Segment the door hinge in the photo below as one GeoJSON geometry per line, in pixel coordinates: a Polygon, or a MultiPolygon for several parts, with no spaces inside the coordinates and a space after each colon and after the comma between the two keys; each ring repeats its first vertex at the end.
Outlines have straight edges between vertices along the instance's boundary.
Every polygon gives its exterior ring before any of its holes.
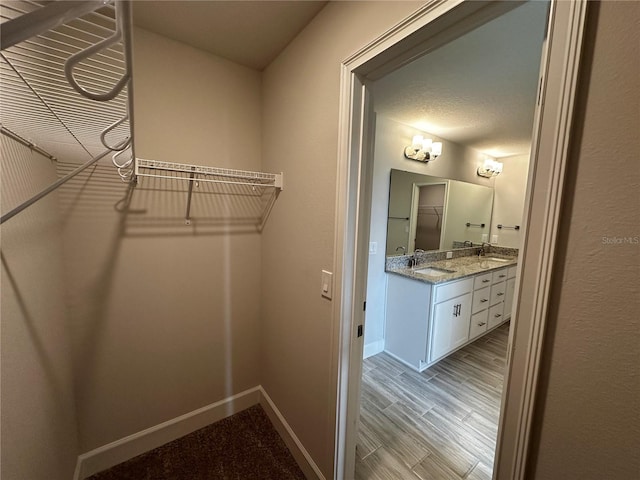
{"type": "Polygon", "coordinates": [[[543,83],[544,77],[540,77],[538,93],[537,104],[539,106],[541,106],[542,94],[543,83]]]}
{"type": "Polygon", "coordinates": [[[363,334],[363,327],[362,325],[358,325],[357,330],[357,337],[361,337],[363,334]]]}

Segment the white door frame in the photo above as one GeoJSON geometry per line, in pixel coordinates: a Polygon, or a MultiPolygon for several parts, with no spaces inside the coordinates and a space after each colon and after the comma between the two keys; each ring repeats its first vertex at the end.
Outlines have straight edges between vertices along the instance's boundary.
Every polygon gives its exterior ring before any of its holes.
{"type": "MultiPolygon", "coordinates": [[[[460,0],[433,0],[342,63],[341,78],[335,252],[336,296],[333,308],[335,377],[337,387],[334,480],[349,480],[353,478],[358,419],[363,337],[357,337],[357,328],[363,321],[362,304],[366,290],[370,196],[371,148],[372,128],[368,118],[365,78],[376,79],[443,43],[460,35],[464,30],[495,16],[497,11],[513,8],[514,2],[464,2],[460,0]]],[[[513,311],[518,320],[510,330],[508,359],[493,478],[515,480],[524,479],[528,455],[531,426],[552,277],[558,226],[586,11],[586,0],[562,1],[552,0],[543,57],[527,187],[527,198],[523,221],[524,242],[521,249],[513,311]]]]}

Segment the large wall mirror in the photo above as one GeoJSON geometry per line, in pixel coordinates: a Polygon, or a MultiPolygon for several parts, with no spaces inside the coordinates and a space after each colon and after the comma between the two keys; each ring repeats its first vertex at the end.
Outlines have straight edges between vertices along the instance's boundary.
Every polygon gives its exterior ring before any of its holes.
{"type": "Polygon", "coordinates": [[[465,242],[480,243],[489,241],[494,192],[493,188],[465,182],[392,169],[390,180],[386,251],[386,255],[399,255],[411,253],[418,249],[427,251],[460,248],[465,242]]]}

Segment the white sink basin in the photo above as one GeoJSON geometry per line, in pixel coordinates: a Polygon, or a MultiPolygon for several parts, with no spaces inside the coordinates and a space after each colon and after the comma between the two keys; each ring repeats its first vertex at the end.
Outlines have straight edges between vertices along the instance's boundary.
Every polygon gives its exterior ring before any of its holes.
{"type": "Polygon", "coordinates": [[[443,269],[432,267],[425,267],[427,268],[423,268],[414,270],[415,274],[416,273],[432,276],[441,276],[453,273],[455,273],[454,271],[443,269]]]}
{"type": "Polygon", "coordinates": [[[484,260],[487,261],[500,262],[504,263],[510,261],[510,259],[506,259],[497,257],[484,257],[483,261],[484,260]]]}

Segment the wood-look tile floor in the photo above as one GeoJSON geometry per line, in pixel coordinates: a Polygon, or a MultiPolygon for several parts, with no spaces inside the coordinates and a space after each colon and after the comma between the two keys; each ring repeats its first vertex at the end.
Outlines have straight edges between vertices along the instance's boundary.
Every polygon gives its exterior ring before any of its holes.
{"type": "Polygon", "coordinates": [[[378,354],[363,361],[359,435],[356,452],[356,480],[491,480],[506,358],[509,323],[505,324],[421,373],[416,372],[385,353],[378,354]]]}

